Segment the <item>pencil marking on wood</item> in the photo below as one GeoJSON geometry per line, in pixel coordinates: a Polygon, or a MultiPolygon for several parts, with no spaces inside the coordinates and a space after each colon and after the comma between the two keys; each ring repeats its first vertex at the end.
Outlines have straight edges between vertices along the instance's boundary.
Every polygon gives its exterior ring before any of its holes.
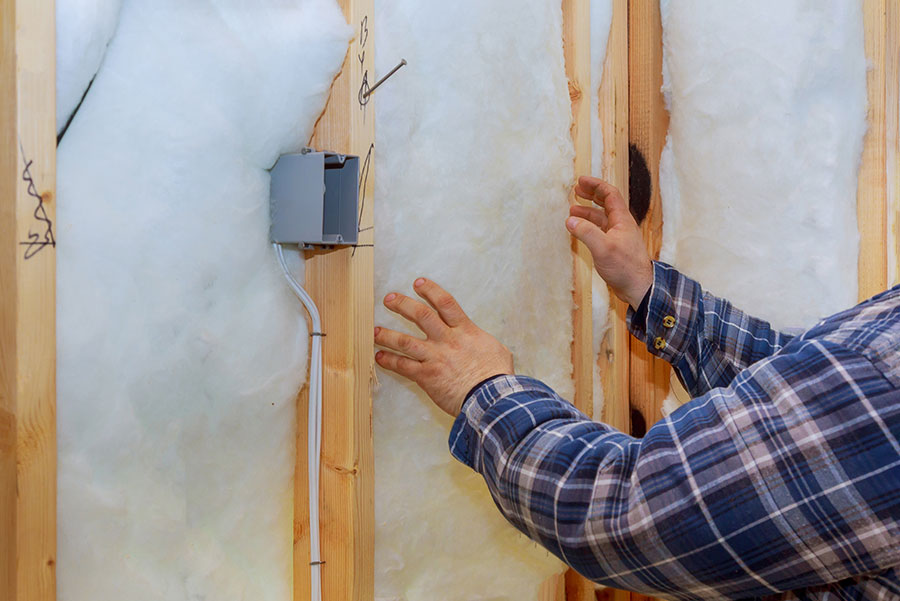
{"type": "MultiPolygon", "coordinates": [[[[358,220],[358,233],[374,229],[374,226],[362,228],[363,213],[365,208],[365,204],[367,196],[367,185],[375,144],[371,143],[360,172],[359,187],[360,200],[359,204],[360,206],[358,220]]],[[[350,255],[355,257],[356,246],[350,255]]]]}
{"type": "Polygon", "coordinates": [[[365,114],[365,109],[369,101],[369,95],[370,85],[368,81],[368,70],[365,66],[366,53],[365,48],[369,38],[368,15],[366,15],[360,23],[359,42],[360,51],[356,54],[359,62],[362,79],[358,94],[358,101],[361,109],[365,114]]]}
{"type": "Polygon", "coordinates": [[[28,240],[19,242],[20,246],[25,246],[24,260],[31,259],[46,247],[55,247],[56,243],[53,231],[53,224],[47,213],[44,205],[45,199],[38,191],[31,170],[34,161],[28,160],[23,146],[20,141],[20,150],[24,166],[22,173],[22,180],[27,186],[27,194],[36,201],[35,208],[33,213],[34,221],[33,225],[38,227],[38,234],[30,226],[27,236],[28,240]]]}

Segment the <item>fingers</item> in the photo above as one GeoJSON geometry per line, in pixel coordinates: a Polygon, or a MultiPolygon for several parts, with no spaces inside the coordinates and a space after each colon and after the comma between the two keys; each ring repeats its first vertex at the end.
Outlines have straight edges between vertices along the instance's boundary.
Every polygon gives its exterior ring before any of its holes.
{"type": "Polygon", "coordinates": [[[578,178],[578,182],[575,188],[576,195],[584,199],[593,201],[595,198],[594,194],[598,185],[603,181],[597,178],[586,176],[582,176],[578,178]]]}
{"type": "Polygon", "coordinates": [[[419,373],[422,367],[421,363],[412,359],[398,355],[394,353],[386,351],[378,351],[375,356],[376,362],[382,367],[409,379],[414,379],[419,373]]]}
{"type": "Polygon", "coordinates": [[[440,317],[448,326],[455,327],[467,322],[468,317],[454,298],[454,297],[434,282],[423,278],[420,278],[415,281],[414,286],[415,291],[436,309],[440,317]]]}
{"type": "Polygon", "coordinates": [[[375,335],[374,339],[377,344],[386,348],[397,351],[419,361],[423,360],[427,354],[427,350],[424,341],[404,333],[399,332],[385,328],[377,327],[375,330],[375,335]]]}
{"type": "Polygon", "coordinates": [[[423,303],[401,294],[391,293],[385,297],[384,304],[390,310],[401,315],[414,323],[430,338],[440,338],[448,327],[435,311],[423,303]]]}
{"type": "Polygon", "coordinates": [[[568,218],[566,222],[567,229],[578,239],[586,245],[594,256],[601,256],[605,254],[605,250],[607,243],[604,232],[596,225],[585,219],[573,216],[568,218]]]}
{"type": "Polygon", "coordinates": [[[581,205],[572,205],[570,208],[570,215],[591,221],[593,223],[599,227],[605,232],[608,228],[608,218],[604,210],[600,208],[581,205]]]}
{"type": "Polygon", "coordinates": [[[612,218],[614,212],[628,212],[628,207],[623,197],[616,187],[598,178],[583,176],[578,178],[578,184],[575,189],[576,195],[587,200],[590,200],[599,205],[604,206],[609,217],[612,218]]]}

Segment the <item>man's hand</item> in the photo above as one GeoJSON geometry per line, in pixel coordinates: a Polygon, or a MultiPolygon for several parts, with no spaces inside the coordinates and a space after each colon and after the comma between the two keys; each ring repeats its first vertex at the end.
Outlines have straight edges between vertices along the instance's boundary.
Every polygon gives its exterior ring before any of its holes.
{"type": "Polygon", "coordinates": [[[652,284],[653,278],[652,264],[644,244],[640,230],[619,191],[611,185],[597,178],[589,177],[580,177],[574,192],[580,197],[594,202],[598,207],[573,205],[566,223],[567,229],[577,238],[586,245],[592,254],[595,268],[620,299],[628,303],[636,310],[652,284]]]}
{"type": "Polygon", "coordinates": [[[512,354],[494,337],[477,327],[466,315],[453,297],[432,281],[420,278],[415,281],[414,289],[430,306],[401,294],[391,293],[385,297],[384,304],[390,310],[415,323],[428,336],[425,340],[384,328],[375,327],[375,342],[380,346],[399,352],[379,351],[375,358],[380,366],[410,379],[420,386],[442,410],[455,417],[460,411],[466,395],[478,383],[495,375],[510,375],[514,374],[512,354]]]}

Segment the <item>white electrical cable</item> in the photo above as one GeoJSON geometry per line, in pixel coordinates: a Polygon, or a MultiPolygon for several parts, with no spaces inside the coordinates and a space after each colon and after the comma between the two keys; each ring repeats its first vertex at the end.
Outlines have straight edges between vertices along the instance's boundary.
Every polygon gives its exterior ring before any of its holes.
{"type": "Polygon", "coordinates": [[[288,282],[296,296],[300,299],[310,316],[312,330],[310,334],[312,338],[308,408],[308,459],[309,505],[310,561],[311,601],[321,601],[321,568],[319,516],[319,479],[321,459],[322,391],[322,336],[320,315],[314,301],[290,273],[284,257],[282,246],[278,243],[272,243],[280,265],[288,282]]]}

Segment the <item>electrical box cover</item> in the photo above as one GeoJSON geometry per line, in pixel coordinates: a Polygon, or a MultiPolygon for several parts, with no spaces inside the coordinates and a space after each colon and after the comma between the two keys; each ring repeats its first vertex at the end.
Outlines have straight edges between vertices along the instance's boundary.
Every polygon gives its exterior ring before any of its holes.
{"type": "Polygon", "coordinates": [[[270,200],[271,204],[271,237],[273,242],[285,244],[296,244],[307,247],[316,246],[355,245],[358,239],[358,211],[359,157],[328,152],[305,151],[301,153],[281,155],[271,172],[270,200]]]}

